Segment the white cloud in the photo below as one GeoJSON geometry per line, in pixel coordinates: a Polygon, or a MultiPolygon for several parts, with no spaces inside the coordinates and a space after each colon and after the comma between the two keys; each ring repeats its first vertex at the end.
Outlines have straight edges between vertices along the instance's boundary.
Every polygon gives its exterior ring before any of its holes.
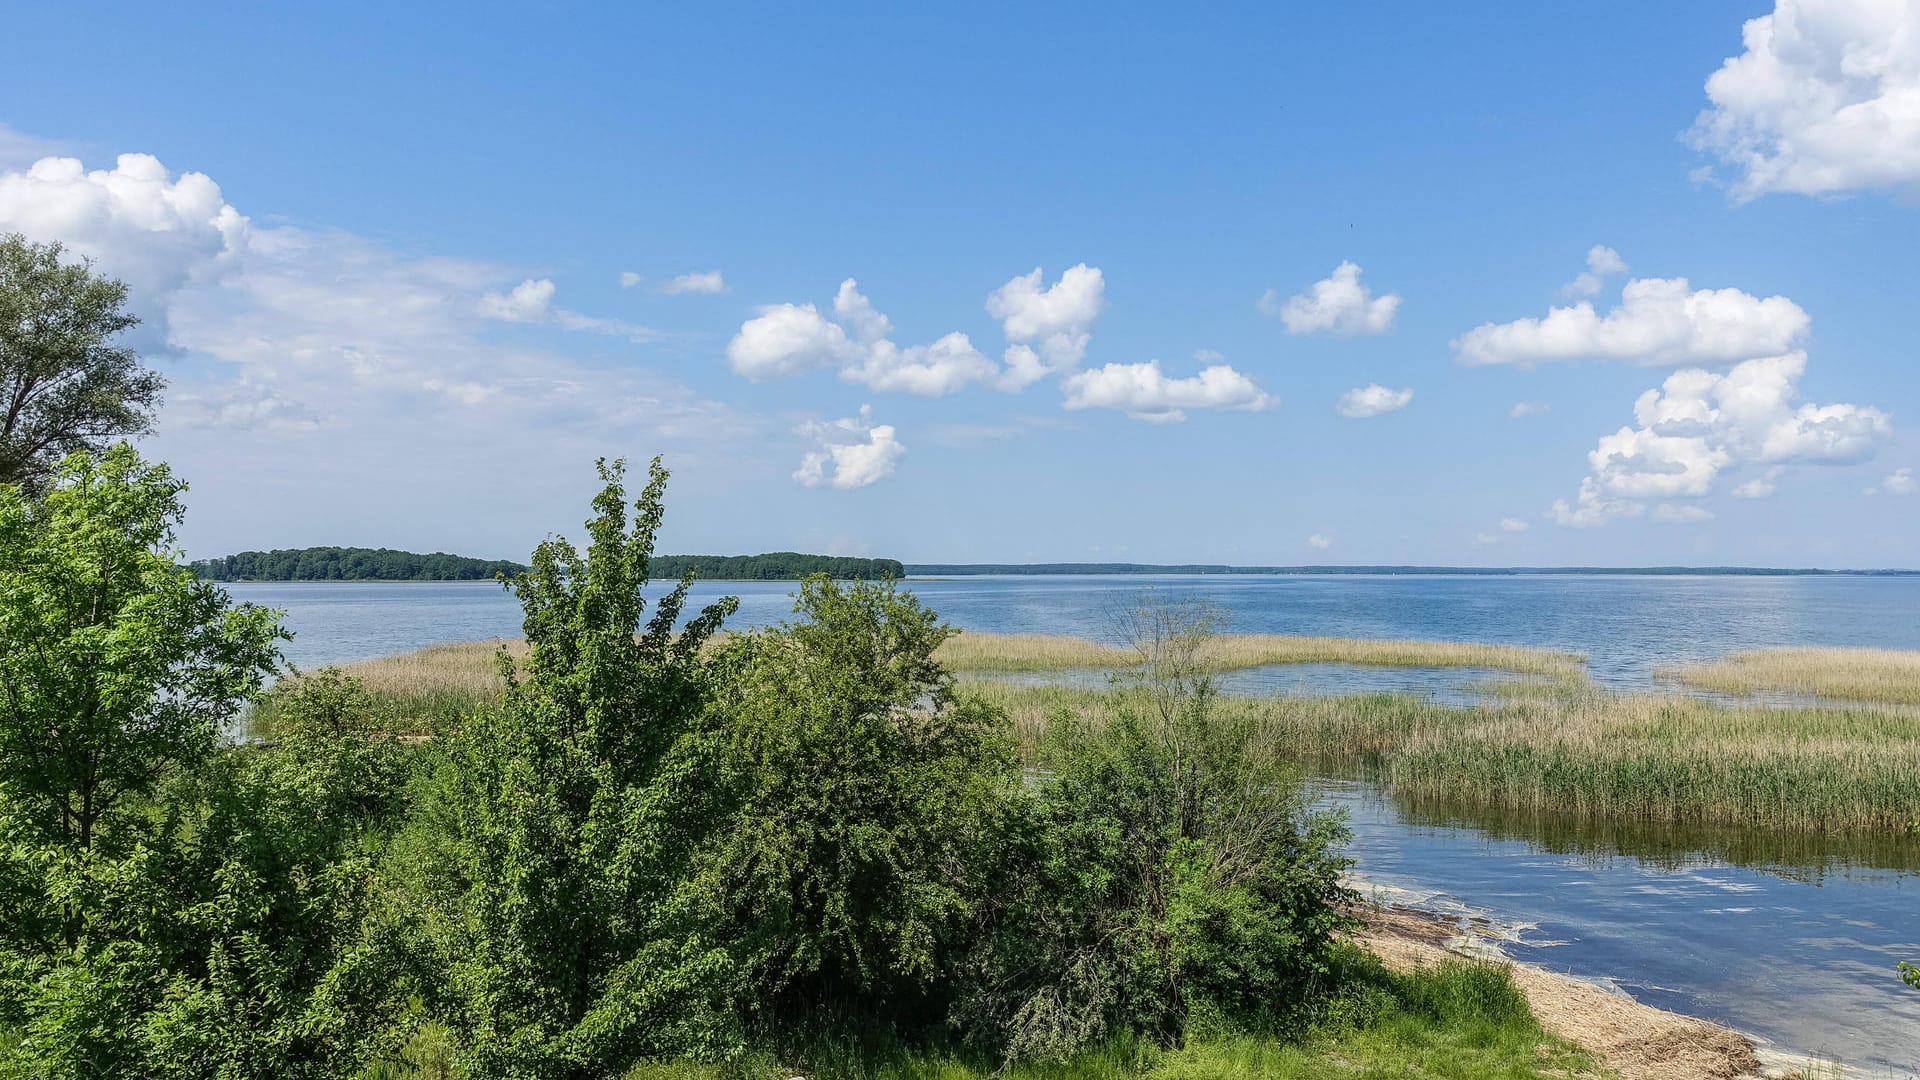
{"type": "MultiPolygon", "coordinates": [[[[1738,465],[1845,464],[1868,459],[1892,433],[1889,415],[1873,406],[1794,404],[1807,356],[1797,352],[1740,363],[1723,375],[1696,368],[1675,372],[1658,388],[1644,392],[1634,405],[1635,423],[1601,438],[1588,456],[1591,469],[1574,504],[1556,501],[1552,514],[1563,524],[1592,525],[1611,517],[1636,514],[1644,508],[1638,500],[1709,495],[1722,472],[1738,465]]],[[[1771,477],[1762,485],[1745,486],[1750,498],[1771,490],[1771,477]]]]}
{"type": "Polygon", "coordinates": [[[642,276],[636,272],[630,271],[624,271],[619,276],[619,284],[622,289],[629,289],[638,286],[643,280],[642,276]]]}
{"type": "Polygon", "coordinates": [[[1331,332],[1345,336],[1377,335],[1390,331],[1401,297],[1394,293],[1375,298],[1371,290],[1360,282],[1361,267],[1349,261],[1343,261],[1329,277],[1313,284],[1307,292],[1281,300],[1277,291],[1269,289],[1257,303],[1263,313],[1279,317],[1290,334],[1331,332]]]}
{"type": "Polygon", "coordinates": [[[1332,544],[1332,539],[1327,535],[1320,533],[1315,533],[1307,538],[1306,543],[1312,548],[1316,550],[1327,550],[1332,544]]]}
{"type": "Polygon", "coordinates": [[[1377,384],[1370,384],[1364,387],[1351,390],[1342,395],[1335,409],[1342,416],[1349,418],[1370,418],[1401,409],[1413,399],[1413,391],[1409,389],[1394,390],[1377,384]]]}
{"type": "Polygon", "coordinates": [[[1209,366],[1194,376],[1172,379],[1162,372],[1157,361],[1134,364],[1110,363],[1100,368],[1079,372],[1062,380],[1067,409],[1106,408],[1122,410],[1132,418],[1152,422],[1178,422],[1186,419],[1186,409],[1212,409],[1256,411],[1278,403],[1250,379],[1226,364],[1209,366]]]}
{"type": "Polygon", "coordinates": [[[1885,494],[1901,496],[1912,495],[1920,490],[1920,482],[1915,481],[1912,467],[1901,467],[1886,477],[1880,487],[1885,494]]]}
{"type": "Polygon", "coordinates": [[[208,280],[229,269],[249,243],[250,221],[225,202],[218,185],[204,174],[189,172],[174,178],[157,158],[143,154],[122,154],[112,170],[86,170],[81,160],[61,157],[41,158],[24,171],[0,172],[0,233],[17,231],[36,241],[60,241],[77,254],[94,260],[100,270],[129,284],[131,308],[148,324],[132,339],[136,347],[151,349],[168,343],[167,314],[172,298],[192,282],[208,280]]]}
{"type": "Polygon", "coordinates": [[[1745,499],[1757,499],[1770,497],[1775,493],[1777,480],[1785,471],[1784,466],[1776,466],[1768,468],[1762,475],[1748,480],[1734,487],[1729,493],[1735,497],[1745,499]]]}
{"type": "Polygon", "coordinates": [[[944,396],[977,384],[1015,392],[1048,374],[1077,367],[1089,342],[1091,325],[1104,304],[1102,272],[1081,264],[1066,271],[1054,286],[1042,289],[1042,271],[1014,278],[988,298],[986,310],[1000,320],[1010,342],[1004,367],[978,350],[965,333],[951,332],[928,344],[902,347],[892,340],[893,326],[850,277],[841,283],[834,300],[832,320],[810,305],[783,304],[767,307],[745,323],[727,348],[729,362],[736,372],[757,381],[825,367],[838,367],[842,378],[882,391],[898,391],[928,397],[944,396]]]}
{"type": "Polygon", "coordinates": [[[536,279],[528,278],[506,292],[490,292],[481,297],[477,306],[479,313],[487,318],[508,322],[556,326],[564,329],[625,337],[635,343],[645,342],[656,336],[652,330],[617,320],[594,317],[554,306],[553,301],[557,288],[554,282],[545,278],[536,279]]]}
{"type": "Polygon", "coordinates": [[[1872,188],[1909,189],[1920,182],[1920,5],[1910,0],[1779,0],[1773,12],[1745,22],[1742,35],[1745,52],[1729,59],[1705,83],[1711,105],[1700,114],[1688,136],[1695,147],[1718,156],[1731,172],[1730,187],[1735,199],[1747,200],[1773,191],[1817,195],[1872,188]]]}
{"type": "Polygon", "coordinates": [[[818,448],[805,454],[793,478],[804,486],[849,489],[867,486],[891,476],[907,448],[897,440],[894,426],[871,424],[871,407],[862,405],[858,416],[825,422],[811,422],[796,429],[797,433],[815,442],[818,448]]]}
{"type": "Polygon", "coordinates": [[[1734,288],[1693,290],[1685,278],[1659,279],[1631,279],[1624,285],[1621,302],[1602,317],[1588,300],[1550,310],[1544,318],[1525,318],[1502,324],[1486,323],[1456,338],[1451,344],[1460,362],[1471,366],[1505,364],[1527,366],[1542,362],[1579,359],[1617,360],[1639,365],[1726,364],[1789,352],[1806,335],[1811,321],[1803,309],[1783,295],[1762,299],[1734,288]]]}
{"type": "Polygon", "coordinates": [[[1627,265],[1617,251],[1604,245],[1595,245],[1589,251],[1586,258],[1588,268],[1561,290],[1568,295],[1581,296],[1592,296],[1599,293],[1609,278],[1627,272],[1627,265]]]}
{"type": "Polygon", "coordinates": [[[720,270],[692,272],[677,275],[665,286],[663,291],[670,295],[693,294],[715,295],[727,292],[728,287],[720,270]]]}
{"type": "Polygon", "coordinates": [[[1043,288],[1044,276],[1041,267],[1010,280],[986,298],[986,311],[1002,323],[1003,334],[1011,344],[1004,353],[1006,384],[1015,390],[1049,375],[1073,370],[1083,361],[1090,340],[1092,325],[1104,309],[1104,277],[1100,270],[1081,263],[1067,269],[1053,286],[1043,288]]]}
{"type": "Polygon", "coordinates": [[[1516,419],[1546,414],[1552,410],[1549,403],[1522,401],[1513,405],[1509,411],[1509,417],[1516,419]]]}
{"type": "Polygon", "coordinates": [[[1525,520],[1513,517],[1503,517],[1500,522],[1500,527],[1502,531],[1510,533],[1519,533],[1528,531],[1530,524],[1525,520]]]}

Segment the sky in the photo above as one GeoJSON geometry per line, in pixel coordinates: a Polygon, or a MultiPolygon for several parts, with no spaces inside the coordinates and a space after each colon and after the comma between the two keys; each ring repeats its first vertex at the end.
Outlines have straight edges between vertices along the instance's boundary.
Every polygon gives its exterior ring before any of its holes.
{"type": "Polygon", "coordinates": [[[0,81],[0,230],[61,242],[128,284],[142,322],[132,340],[170,383],[155,433],[141,444],[191,483],[180,541],[190,556],[330,543],[520,558],[548,533],[579,535],[601,455],[672,469],[663,550],[722,553],[790,549],[950,562],[1100,561],[1307,564],[1920,566],[1920,67],[1920,0],[1779,0],[1769,3],[1558,5],[931,5],[437,6],[30,5],[11,11],[0,81]]]}

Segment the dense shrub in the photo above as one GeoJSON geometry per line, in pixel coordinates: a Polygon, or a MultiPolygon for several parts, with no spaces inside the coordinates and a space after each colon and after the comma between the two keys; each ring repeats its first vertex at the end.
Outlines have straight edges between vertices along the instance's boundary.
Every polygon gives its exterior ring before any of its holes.
{"type": "Polygon", "coordinates": [[[983,871],[1018,783],[1003,715],[954,691],[952,679],[931,657],[952,631],[910,595],[885,582],[840,585],[815,577],[802,586],[791,625],[734,639],[722,655],[729,691],[717,704],[729,734],[728,764],[742,797],[736,819],[712,855],[754,1001],[788,1017],[823,1008],[838,1008],[923,1027],[948,989],[952,954],[983,901],[983,871]]]}
{"type": "Polygon", "coordinates": [[[1175,1044],[1195,1027],[1281,1030],[1309,1020],[1330,978],[1331,951],[1352,895],[1341,885],[1343,828],[1337,819],[1312,813],[1290,768],[1254,725],[1221,717],[1210,708],[1212,689],[1189,663],[1208,624],[1156,613],[1143,669],[1153,691],[1098,722],[1060,715],[1043,745],[1032,794],[1008,840],[994,903],[981,923],[958,1017],[974,1038],[999,1046],[1011,1058],[1063,1058],[1085,1047],[1120,1036],[1175,1044]]]}

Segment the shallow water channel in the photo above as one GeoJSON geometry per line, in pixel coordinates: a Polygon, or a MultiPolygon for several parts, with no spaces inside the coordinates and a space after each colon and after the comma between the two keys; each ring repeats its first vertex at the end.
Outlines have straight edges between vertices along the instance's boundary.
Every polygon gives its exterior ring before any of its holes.
{"type": "Polygon", "coordinates": [[[1720,1023],[1756,1037],[1778,1049],[1848,1065],[1851,1075],[1876,1078],[1920,1075],[1920,992],[1903,986],[1895,970],[1899,960],[1920,961],[1920,844],[1895,839],[1849,850],[1806,838],[1756,836],[1750,831],[1677,831],[1483,815],[1396,800],[1369,782],[1317,780],[1322,803],[1348,814],[1356,877],[1385,901],[1489,921],[1501,950],[1514,959],[1602,982],[1658,1007],[1720,1023]]]}

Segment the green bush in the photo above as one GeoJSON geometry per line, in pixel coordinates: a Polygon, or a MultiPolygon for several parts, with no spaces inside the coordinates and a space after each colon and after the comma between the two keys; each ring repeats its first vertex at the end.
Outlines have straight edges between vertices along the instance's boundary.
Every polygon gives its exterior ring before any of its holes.
{"type": "Polygon", "coordinates": [[[1017,793],[1018,777],[1003,714],[954,691],[952,679],[931,657],[953,630],[892,582],[839,585],[819,576],[804,582],[796,606],[800,621],[732,640],[720,658],[728,689],[716,702],[729,735],[728,766],[741,799],[737,817],[712,856],[756,1006],[788,1018],[825,1009],[886,1018],[891,1026],[923,1027],[940,1020],[956,944],[968,931],[986,889],[982,874],[1003,817],[1017,793]]]}
{"type": "Polygon", "coordinates": [[[1331,982],[1336,933],[1349,923],[1342,912],[1354,897],[1339,883],[1347,862],[1337,852],[1347,833],[1338,819],[1311,812],[1294,773],[1254,725],[1215,714],[1210,686],[1183,660],[1195,654],[1181,638],[1204,633],[1211,620],[1186,622],[1178,613],[1156,621],[1145,670],[1154,690],[1097,722],[1061,714],[1041,747],[1038,768],[1017,825],[1008,831],[993,903],[981,920],[958,1018],[974,1038],[1000,1047],[1009,1058],[1059,1059],[1119,1036],[1176,1044],[1194,1030],[1288,1030],[1312,1020],[1331,982]]]}

